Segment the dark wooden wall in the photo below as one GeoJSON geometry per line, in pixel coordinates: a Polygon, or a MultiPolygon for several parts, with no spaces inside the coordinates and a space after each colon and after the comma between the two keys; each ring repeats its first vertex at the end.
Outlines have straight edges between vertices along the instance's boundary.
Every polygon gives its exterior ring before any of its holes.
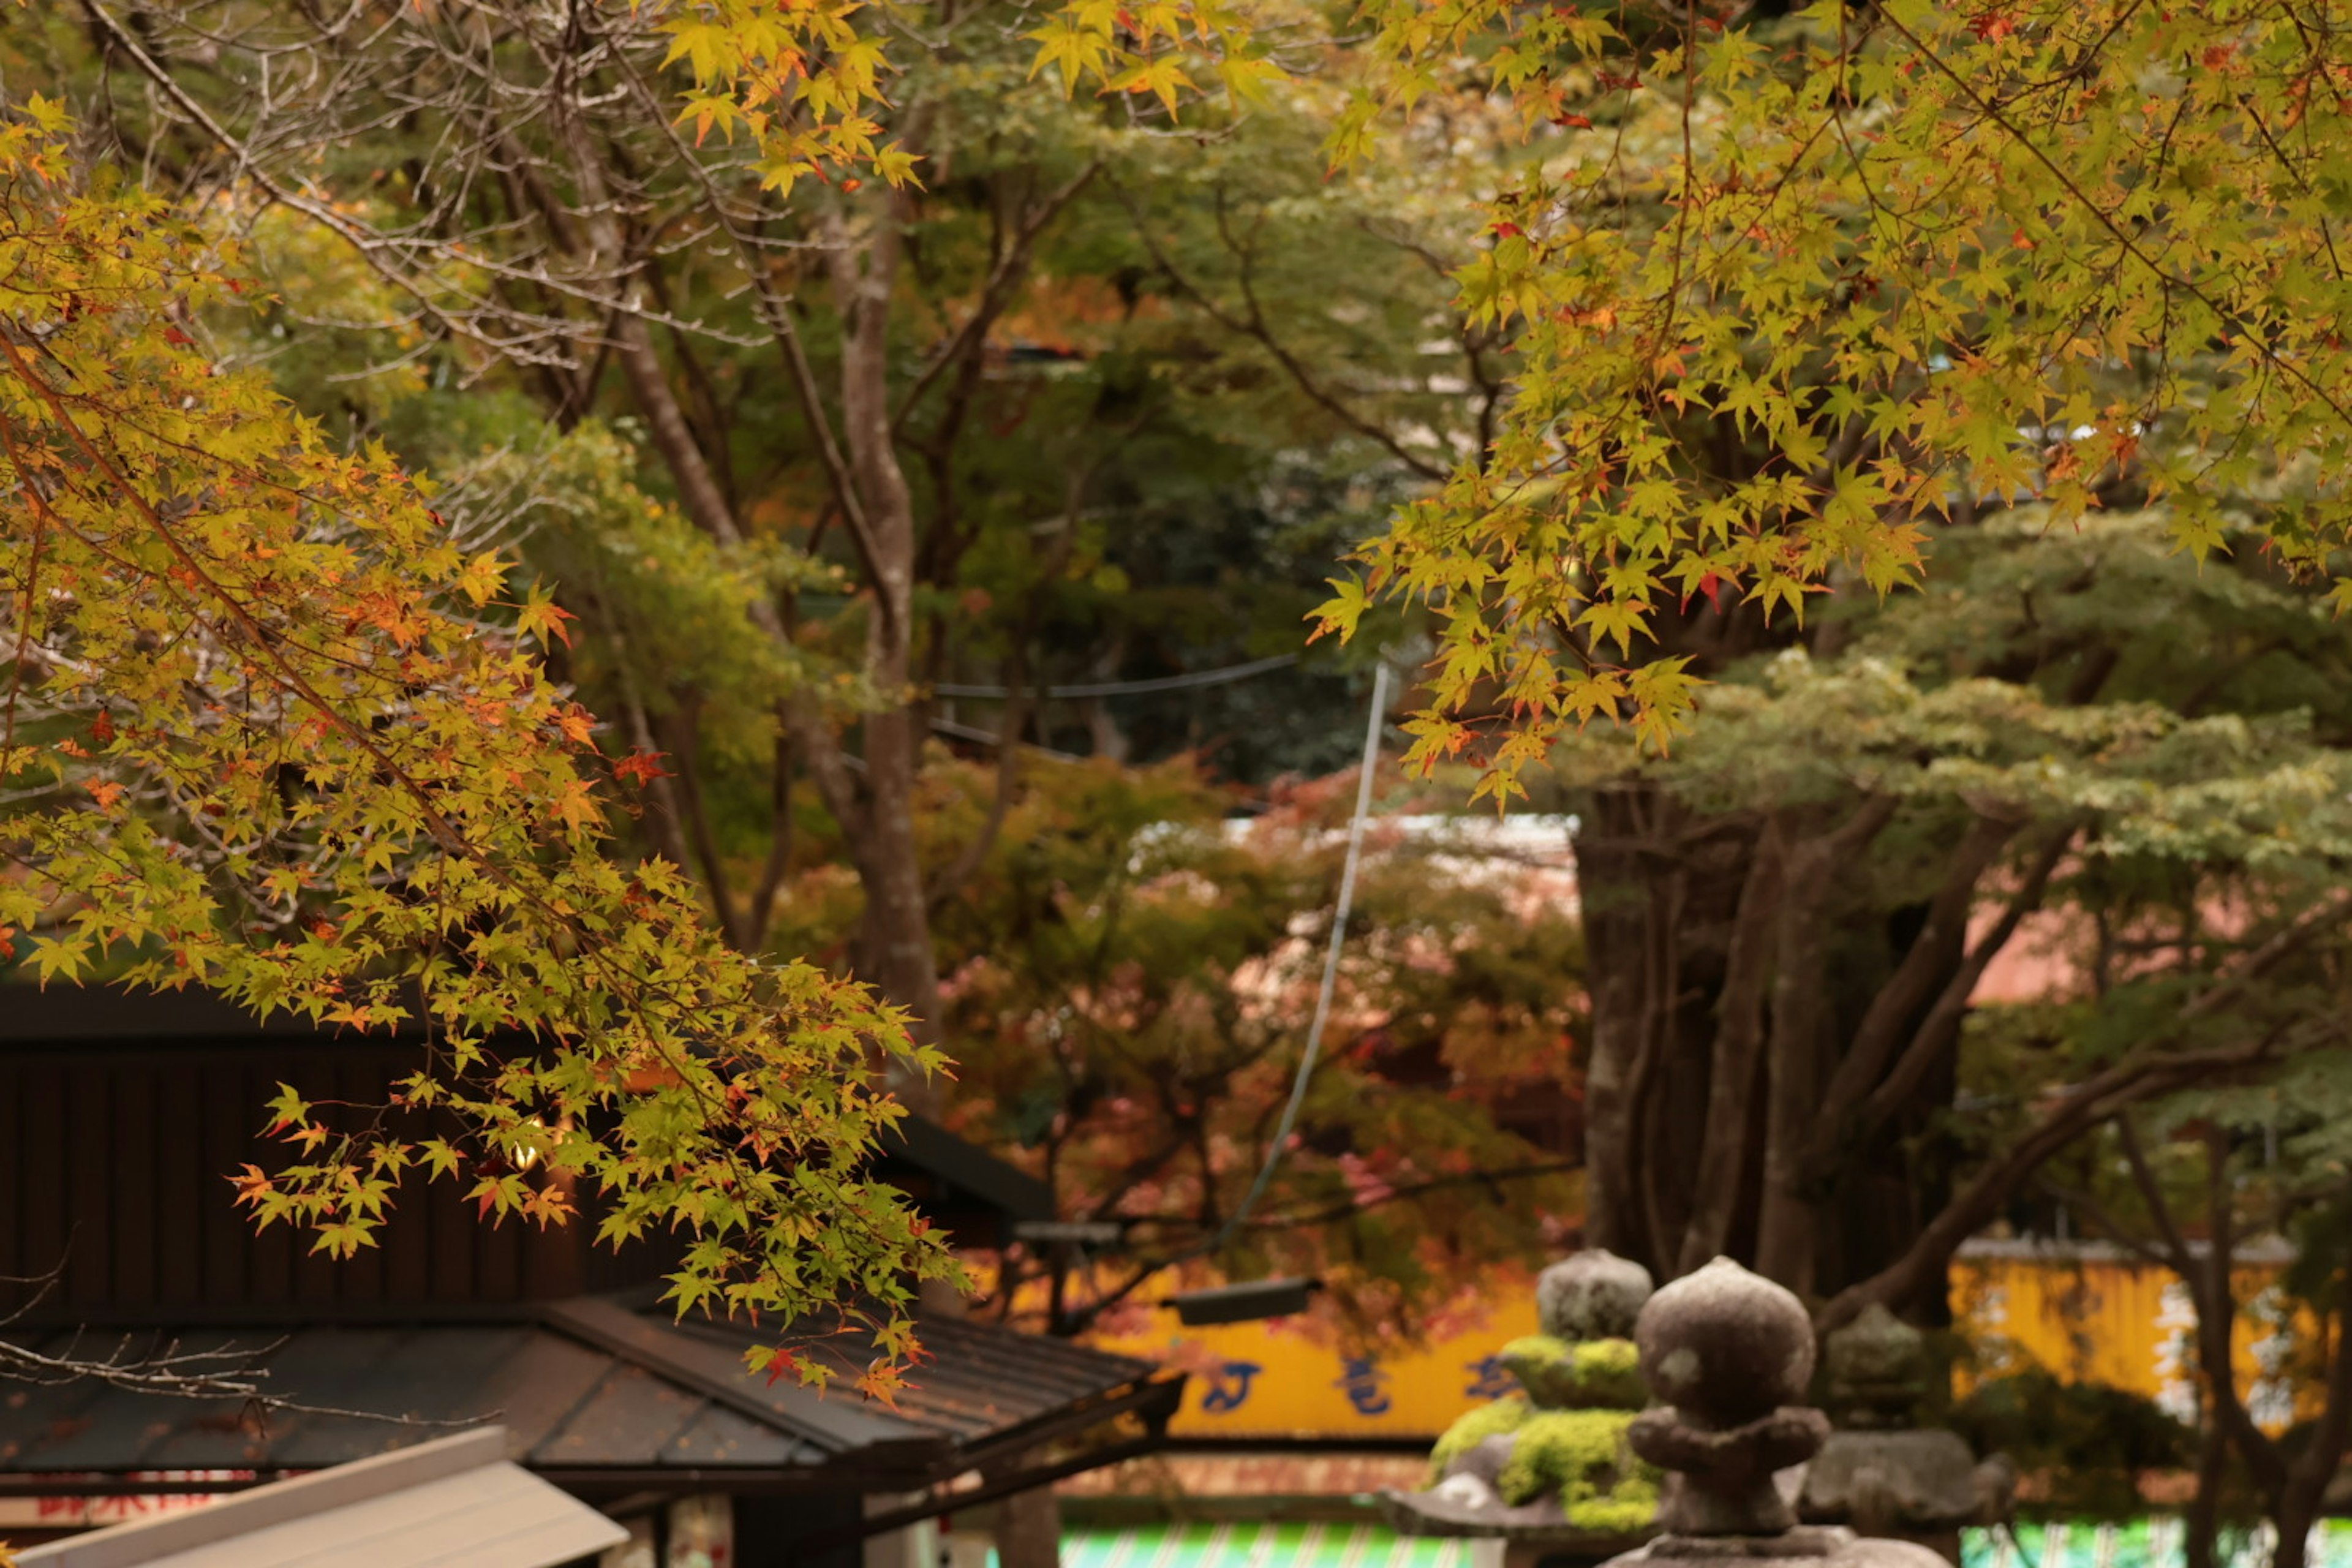
{"type": "MultiPolygon", "coordinates": [[[[616,1252],[593,1246],[593,1194],[576,1194],[583,1217],[546,1231],[511,1219],[493,1226],[462,1194],[468,1183],[412,1174],[373,1247],[345,1261],[310,1253],[311,1237],[278,1225],[261,1232],[236,1205],[230,1176],[248,1163],[272,1173],[298,1160],[295,1146],[265,1136],[268,1103],[284,1081],[314,1104],[383,1105],[390,1084],[416,1069],[423,1041],[256,1020],[226,1003],[195,992],[161,994],[0,984],[0,1315],[23,1303],[33,1288],[7,1281],[58,1277],[27,1322],[154,1324],[223,1317],[307,1321],[492,1307],[652,1283],[673,1268],[677,1241],[663,1236],[616,1252]]],[[[1050,1216],[1052,1194],[1041,1183],[927,1123],[915,1142],[878,1156],[872,1173],[901,1189],[959,1245],[1003,1246],[1010,1218],[1050,1216]]]]}
{"type": "Polygon", "coordinates": [[[37,1317],[154,1321],[159,1309],[297,1309],[305,1321],[342,1309],[517,1302],[628,1285],[658,1277],[660,1264],[644,1248],[622,1257],[592,1247],[593,1227],[578,1224],[545,1230],[511,1220],[496,1226],[478,1217],[457,1182],[411,1177],[374,1247],[340,1263],[310,1252],[311,1238],[279,1225],[260,1232],[235,1204],[229,1175],[248,1163],[272,1172],[299,1157],[293,1146],[261,1136],[279,1081],[314,1101],[383,1102],[387,1084],[415,1068],[415,1047],[359,1041],[185,1040],[0,1040],[0,1275],[24,1279],[63,1270],[37,1317]]]}

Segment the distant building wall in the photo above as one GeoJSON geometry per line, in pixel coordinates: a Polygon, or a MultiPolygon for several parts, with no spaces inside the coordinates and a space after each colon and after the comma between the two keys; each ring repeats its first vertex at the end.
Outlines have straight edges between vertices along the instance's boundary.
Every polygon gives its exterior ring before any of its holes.
{"type": "MultiPolygon", "coordinates": [[[[1188,1439],[1297,1437],[1381,1441],[1433,1436],[1465,1412],[1508,1390],[1511,1383],[1493,1359],[1502,1343],[1538,1331],[1529,1291],[1514,1290],[1495,1304],[1485,1321],[1413,1352],[1352,1359],[1279,1321],[1180,1331],[1166,1313],[1154,1331],[1097,1340],[1105,1349],[1160,1357],[1193,1373],[1171,1435],[1188,1439]]],[[[2193,1416],[2193,1309],[2172,1273],[2097,1247],[1979,1243],[1951,1267],[1951,1301],[1956,1328],[1979,1347],[1978,1366],[1959,1372],[1958,1385],[2034,1363],[2071,1381],[2095,1381],[2148,1396],[2184,1418],[2193,1416]]],[[[2258,1421],[2276,1431],[2291,1420],[2292,1326],[2282,1331],[2275,1284],[2283,1258],[2256,1254],[2236,1269],[2238,1299],[2252,1305],[2236,1325],[2237,1374],[2258,1421]]]]}

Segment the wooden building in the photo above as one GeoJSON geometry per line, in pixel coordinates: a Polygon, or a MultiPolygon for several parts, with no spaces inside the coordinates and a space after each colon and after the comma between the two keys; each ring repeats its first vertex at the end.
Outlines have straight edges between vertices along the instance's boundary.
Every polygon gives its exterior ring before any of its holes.
{"type": "MultiPolygon", "coordinates": [[[[658,1245],[596,1249],[588,1223],[551,1229],[482,1222],[451,1183],[410,1188],[375,1247],[347,1262],[326,1260],[282,1226],[258,1232],[234,1205],[229,1172],[283,1160],[261,1134],[266,1103],[283,1081],[315,1101],[375,1102],[413,1061],[415,1041],[257,1022],[212,998],[10,987],[0,993],[0,1278],[48,1284],[0,1284],[1,1333],[58,1354],[231,1348],[268,1372],[271,1394],[311,1409],[262,1412],[129,1392],[93,1380],[0,1388],[0,1537],[30,1538],[9,1501],[220,1492],[347,1462],[495,1421],[506,1427],[509,1458],[628,1525],[639,1544],[608,1555],[619,1568],[702,1568],[689,1542],[725,1537],[740,1568],[840,1568],[874,1556],[859,1543],[955,1507],[965,1509],[1156,1447],[1182,1387],[1147,1363],[943,1314],[922,1322],[928,1361],[896,1409],[747,1375],[748,1325],[674,1317],[657,1302],[666,1255],[658,1245]]],[[[961,1243],[998,1245],[1018,1222],[1052,1217],[1044,1184],[925,1122],[910,1121],[878,1169],[961,1243]]]]}

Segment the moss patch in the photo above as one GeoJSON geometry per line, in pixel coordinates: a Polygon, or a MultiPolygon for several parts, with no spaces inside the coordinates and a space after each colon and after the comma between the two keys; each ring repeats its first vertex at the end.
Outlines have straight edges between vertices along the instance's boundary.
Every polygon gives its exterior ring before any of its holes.
{"type": "Polygon", "coordinates": [[[1659,1497],[1657,1484],[1636,1477],[1620,1479],[1607,1496],[1567,1503],[1564,1510],[1569,1523],[1578,1529],[1603,1534],[1633,1534],[1648,1529],[1656,1522],[1659,1497]]]}
{"type": "Polygon", "coordinates": [[[1515,1339],[1503,1347],[1497,1359],[1519,1380],[1538,1406],[1548,1409],[1574,1408],[1638,1409],[1647,1403],[1646,1389],[1638,1373],[1638,1351],[1632,1341],[1617,1339],[1573,1342],[1541,1334],[1515,1339]]]}
{"type": "Polygon", "coordinates": [[[1579,1379],[1589,1383],[1639,1376],[1638,1350],[1633,1341],[1623,1338],[1577,1342],[1570,1349],[1570,1363],[1579,1379]]]}
{"type": "Polygon", "coordinates": [[[1511,1458],[1497,1478],[1497,1489],[1505,1501],[1517,1507],[1549,1494],[1558,1496],[1570,1524],[1598,1532],[1628,1533],[1647,1528],[1654,1520],[1658,1500],[1658,1473],[1630,1452],[1623,1435],[1636,1415],[1633,1411],[1589,1409],[1542,1412],[1530,1416],[1518,1426],[1511,1458]]]}
{"type": "Polygon", "coordinates": [[[1568,1363],[1575,1347],[1569,1342],[1549,1335],[1537,1334],[1514,1339],[1504,1345],[1499,1352],[1500,1358],[1507,1361],[1543,1366],[1564,1365],[1568,1363]]]}
{"type": "Polygon", "coordinates": [[[1465,1414],[1448,1427],[1433,1450],[1427,1485],[1435,1485],[1451,1464],[1488,1437],[1517,1432],[1534,1412],[1523,1395],[1512,1394],[1465,1414]]]}

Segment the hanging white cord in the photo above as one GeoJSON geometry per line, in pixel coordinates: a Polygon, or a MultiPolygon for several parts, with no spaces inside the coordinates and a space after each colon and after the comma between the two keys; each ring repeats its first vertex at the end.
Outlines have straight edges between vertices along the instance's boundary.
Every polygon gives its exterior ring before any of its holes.
{"type": "Polygon", "coordinates": [[[1350,821],[1339,889],[1322,971],[1319,991],[1302,1059],[1267,1155],[1244,1199],[1215,1235],[1193,1254],[1215,1253],[1243,1223],[1267,1189],[1287,1145],[1319,1051],[1334,1000],[1339,963],[1349,916],[1378,763],[1390,673],[1384,659],[1377,665],[1355,808],[1350,821]]]}

